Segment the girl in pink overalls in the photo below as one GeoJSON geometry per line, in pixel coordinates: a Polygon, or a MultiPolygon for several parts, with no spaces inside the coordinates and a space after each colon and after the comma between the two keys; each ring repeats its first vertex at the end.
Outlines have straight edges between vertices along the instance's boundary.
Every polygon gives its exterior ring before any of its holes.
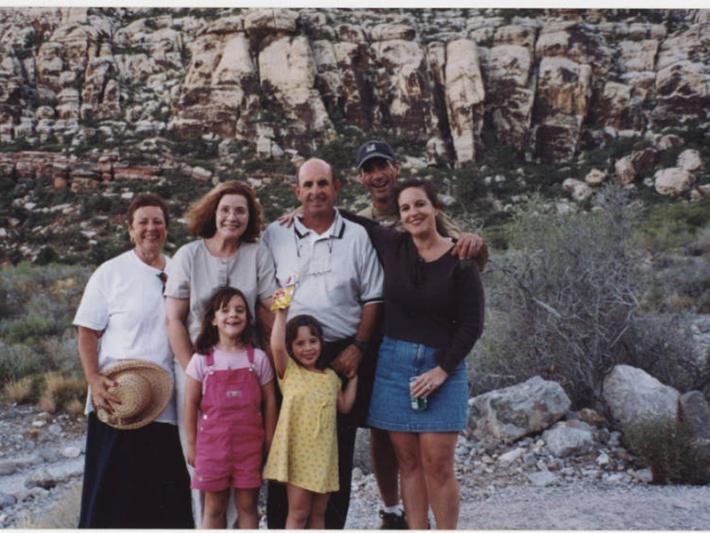
{"type": "Polygon", "coordinates": [[[229,489],[234,488],[239,528],[258,529],[257,501],[264,455],[270,447],[276,422],[276,407],[273,372],[266,354],[251,345],[251,316],[245,297],[237,288],[225,287],[217,290],[208,301],[199,336],[196,341],[196,351],[186,369],[185,425],[188,443],[187,462],[195,468],[192,481],[192,488],[204,491],[203,528],[225,528],[229,489]]]}

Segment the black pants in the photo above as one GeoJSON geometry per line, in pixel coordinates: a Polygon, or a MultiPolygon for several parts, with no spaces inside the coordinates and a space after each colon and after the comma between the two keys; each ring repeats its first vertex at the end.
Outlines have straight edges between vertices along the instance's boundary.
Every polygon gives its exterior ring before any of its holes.
{"type": "Polygon", "coordinates": [[[134,529],[157,528],[194,528],[191,506],[189,479],[179,441],[177,426],[171,424],[154,422],[142,428],[131,430],[119,430],[102,423],[92,412],[88,419],[86,454],[79,528],[117,528],[134,529]]]}
{"type": "MultiPolygon", "coordinates": [[[[331,494],[325,513],[325,529],[344,529],[350,501],[351,484],[355,439],[358,426],[366,419],[374,376],[374,369],[378,343],[373,342],[361,362],[358,372],[358,390],[355,404],[351,413],[346,415],[338,414],[337,421],[339,491],[331,494]]],[[[269,529],[284,529],[288,512],[288,503],[285,485],[269,480],[267,496],[267,525],[269,529]]],[[[325,343],[322,360],[325,367],[344,349],[351,343],[351,338],[325,343]]]]}

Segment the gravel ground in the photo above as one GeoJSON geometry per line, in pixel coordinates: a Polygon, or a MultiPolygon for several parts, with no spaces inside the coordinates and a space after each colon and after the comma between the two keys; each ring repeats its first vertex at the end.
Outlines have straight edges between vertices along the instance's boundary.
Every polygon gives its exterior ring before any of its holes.
{"type": "MultiPolygon", "coordinates": [[[[710,486],[662,486],[650,485],[643,465],[617,445],[600,443],[589,453],[563,459],[553,458],[537,439],[524,439],[510,446],[523,449],[519,458],[504,464],[510,448],[502,446],[494,450],[485,450],[461,436],[457,447],[457,474],[461,487],[460,529],[569,529],[710,530],[710,486]],[[553,479],[548,486],[535,486],[530,478],[541,471],[553,479]]],[[[0,527],[31,527],[44,524],[48,527],[75,528],[84,454],[76,454],[83,445],[85,421],[62,415],[55,417],[26,406],[4,406],[0,413],[0,468],[0,497],[0,527]]],[[[347,529],[375,529],[379,527],[379,497],[373,474],[364,475],[357,468],[353,477],[353,494],[347,525],[347,529]]]]}
{"type": "MultiPolygon", "coordinates": [[[[462,478],[459,529],[559,529],[578,530],[601,529],[676,530],[708,530],[710,526],[710,487],[633,485],[629,486],[609,486],[601,483],[578,480],[552,487],[535,487],[529,484],[511,485],[497,489],[472,487],[462,478]]],[[[364,483],[357,489],[352,502],[346,527],[354,529],[374,529],[378,527],[376,485],[368,475],[364,483]]]]}

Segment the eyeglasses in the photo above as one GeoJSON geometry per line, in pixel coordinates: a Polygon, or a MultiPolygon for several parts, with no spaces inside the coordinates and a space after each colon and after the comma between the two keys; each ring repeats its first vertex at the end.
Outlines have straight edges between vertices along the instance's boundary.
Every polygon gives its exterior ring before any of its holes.
{"type": "Polygon", "coordinates": [[[163,271],[161,271],[161,272],[157,274],[157,276],[161,282],[162,286],[162,292],[163,296],[165,294],[165,290],[168,277],[167,274],[163,271]]]}

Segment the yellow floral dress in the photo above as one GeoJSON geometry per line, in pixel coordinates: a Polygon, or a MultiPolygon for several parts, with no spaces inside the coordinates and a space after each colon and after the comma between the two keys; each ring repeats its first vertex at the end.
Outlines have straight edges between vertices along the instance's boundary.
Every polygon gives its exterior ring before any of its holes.
{"type": "Polygon", "coordinates": [[[337,436],[336,426],[337,399],[341,386],[341,381],[332,369],[327,369],[323,372],[306,370],[289,357],[283,379],[278,379],[283,398],[277,425],[264,473],[265,478],[294,485],[318,493],[336,492],[339,488],[337,436]]]}

